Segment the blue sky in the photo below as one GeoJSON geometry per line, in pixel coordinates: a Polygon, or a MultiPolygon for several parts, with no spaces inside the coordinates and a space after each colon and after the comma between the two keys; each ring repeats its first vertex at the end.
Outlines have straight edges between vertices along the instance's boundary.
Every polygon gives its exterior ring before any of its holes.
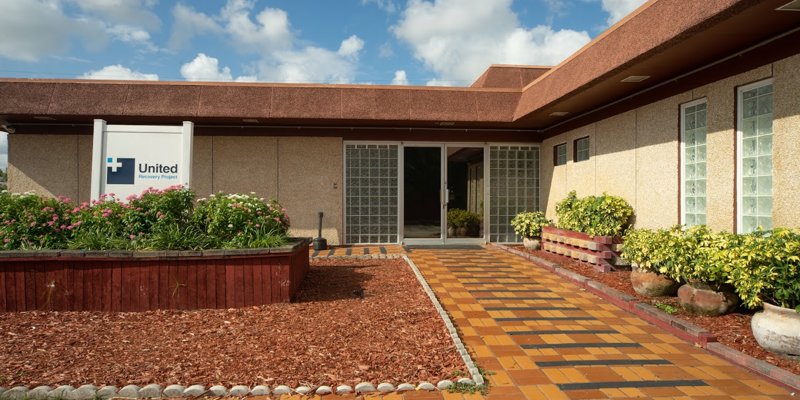
{"type": "MultiPolygon", "coordinates": [[[[146,79],[155,80],[304,82],[462,86],[471,84],[490,64],[555,65],[644,2],[640,0],[203,0],[188,1],[144,0],[0,0],[0,76],[33,78],[146,79]]],[[[7,146],[3,137],[0,141],[0,154],[5,154],[7,146]]],[[[7,160],[0,155],[0,168],[7,160]]]]}

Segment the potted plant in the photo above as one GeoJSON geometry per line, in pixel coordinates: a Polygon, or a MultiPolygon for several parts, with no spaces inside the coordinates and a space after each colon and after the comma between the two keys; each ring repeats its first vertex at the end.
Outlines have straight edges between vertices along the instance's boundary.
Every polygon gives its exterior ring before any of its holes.
{"type": "Polygon", "coordinates": [[[480,227],[481,219],[478,214],[462,209],[455,208],[448,210],[447,214],[448,234],[449,237],[468,237],[477,235],[480,227]]]}
{"type": "Polygon", "coordinates": [[[763,311],[755,314],[751,321],[753,334],[759,345],[770,351],[787,355],[800,356],[800,229],[776,229],[772,231],[758,231],[754,233],[740,236],[738,245],[727,255],[732,266],[729,278],[742,300],[743,305],[749,308],[756,308],[763,305],[763,311]]]}
{"type": "Polygon", "coordinates": [[[678,289],[678,296],[681,306],[690,313],[712,316],[725,314],[733,310],[739,303],[739,298],[735,293],[733,287],[727,283],[731,265],[727,260],[727,256],[738,241],[736,235],[723,232],[712,232],[706,225],[697,225],[687,229],[675,228],[671,231],[679,240],[672,249],[673,253],[673,260],[669,271],[672,278],[686,283],[678,289]]]}
{"type": "Polygon", "coordinates": [[[622,257],[631,262],[632,268],[630,277],[633,288],[639,294],[650,297],[671,296],[675,294],[680,284],[669,276],[670,268],[671,246],[675,245],[674,237],[666,230],[630,229],[625,236],[623,244],[622,257]]]}
{"type": "Polygon", "coordinates": [[[552,225],[552,221],[546,218],[544,213],[539,210],[534,212],[522,212],[518,214],[511,220],[511,224],[516,234],[523,238],[523,245],[527,248],[533,250],[538,250],[541,246],[541,237],[542,227],[552,225]]]}

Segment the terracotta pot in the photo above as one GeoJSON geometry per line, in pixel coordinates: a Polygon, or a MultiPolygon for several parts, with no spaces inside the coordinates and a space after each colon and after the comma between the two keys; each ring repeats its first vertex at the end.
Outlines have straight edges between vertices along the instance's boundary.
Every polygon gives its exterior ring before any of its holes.
{"type": "Polygon", "coordinates": [[[447,232],[448,237],[455,237],[456,235],[456,228],[452,227],[448,227],[447,232]]]}
{"type": "Polygon", "coordinates": [[[751,326],[754,337],[761,347],[767,350],[777,353],[791,356],[800,357],[800,313],[792,309],[784,308],[770,304],[764,303],[764,310],[755,314],[751,320],[751,326]]]}
{"type": "Polygon", "coordinates": [[[706,285],[694,283],[684,285],[679,288],[677,293],[681,306],[690,313],[711,316],[717,316],[729,313],[739,304],[739,298],[733,291],[733,289],[720,291],[716,291],[706,285]]]}
{"type": "Polygon", "coordinates": [[[525,248],[532,250],[539,250],[541,247],[541,243],[540,238],[536,237],[538,238],[523,238],[523,244],[525,248]]]}
{"type": "Polygon", "coordinates": [[[637,267],[633,267],[630,277],[633,288],[636,292],[644,296],[652,297],[669,296],[674,296],[680,285],[676,282],[668,277],[660,274],[641,270],[637,267]]]}
{"type": "Polygon", "coordinates": [[[467,237],[468,231],[469,230],[465,227],[460,227],[456,229],[456,233],[458,237],[467,237]]]}

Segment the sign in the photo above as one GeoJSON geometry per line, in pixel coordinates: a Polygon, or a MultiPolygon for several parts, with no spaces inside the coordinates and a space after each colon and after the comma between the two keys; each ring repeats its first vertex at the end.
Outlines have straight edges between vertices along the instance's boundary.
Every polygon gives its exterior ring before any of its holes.
{"type": "Polygon", "coordinates": [[[193,123],[185,121],[182,126],[112,125],[107,125],[103,119],[94,119],[91,199],[97,199],[103,194],[114,193],[117,198],[124,199],[131,194],[139,194],[150,187],[161,189],[176,185],[190,186],[191,176],[191,162],[193,131],[193,123]]]}

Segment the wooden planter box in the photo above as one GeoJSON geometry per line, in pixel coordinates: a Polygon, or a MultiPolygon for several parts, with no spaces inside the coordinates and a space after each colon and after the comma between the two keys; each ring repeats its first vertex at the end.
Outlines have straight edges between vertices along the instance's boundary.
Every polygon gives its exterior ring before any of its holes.
{"type": "Polygon", "coordinates": [[[592,236],[579,232],[551,227],[542,227],[542,250],[569,257],[592,264],[597,269],[604,272],[622,268],[629,270],[630,266],[625,264],[619,257],[622,240],[617,236],[592,236]]]}
{"type": "Polygon", "coordinates": [[[270,249],[183,251],[0,251],[0,312],[45,310],[64,311],[142,311],[161,309],[173,309],[234,308],[290,301],[309,269],[308,250],[310,239],[294,238],[288,245],[270,249]]]}

